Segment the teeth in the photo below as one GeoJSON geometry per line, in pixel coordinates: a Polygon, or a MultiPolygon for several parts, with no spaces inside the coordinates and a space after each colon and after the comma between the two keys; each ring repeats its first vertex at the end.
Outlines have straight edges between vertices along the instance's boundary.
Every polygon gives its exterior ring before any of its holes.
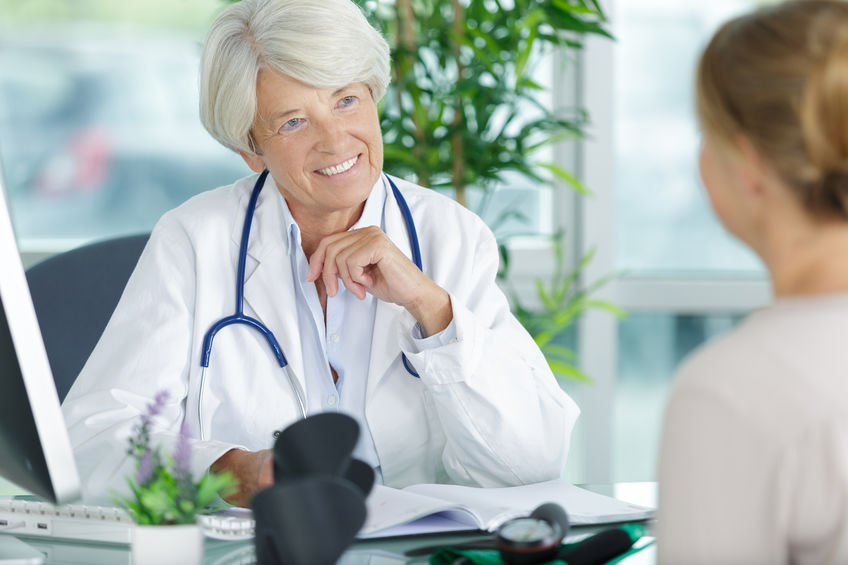
{"type": "Polygon", "coordinates": [[[333,166],[318,170],[318,172],[325,175],[330,176],[342,173],[350,169],[357,161],[358,157],[355,157],[351,159],[338,165],[333,166]]]}

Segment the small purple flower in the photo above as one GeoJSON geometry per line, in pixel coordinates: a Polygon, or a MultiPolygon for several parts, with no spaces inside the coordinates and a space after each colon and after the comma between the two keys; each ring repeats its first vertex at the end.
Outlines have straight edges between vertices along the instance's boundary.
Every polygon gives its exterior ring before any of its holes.
{"type": "Polygon", "coordinates": [[[142,426],[147,428],[155,417],[160,414],[169,395],[168,390],[160,390],[155,396],[152,403],[148,404],[146,413],[142,417],[142,426]]]}
{"type": "Polygon", "coordinates": [[[191,454],[191,446],[189,441],[187,425],[186,421],[183,421],[180,430],[178,442],[174,456],[175,470],[175,474],[188,473],[190,468],[191,454]]]}
{"type": "Polygon", "coordinates": [[[140,486],[146,484],[152,477],[153,471],[154,459],[152,451],[148,449],[138,461],[137,482],[140,486]]]}
{"type": "Polygon", "coordinates": [[[156,394],[154,398],[154,402],[148,406],[148,414],[151,418],[157,416],[161,411],[165,403],[168,399],[169,395],[168,391],[163,389],[156,394]]]}

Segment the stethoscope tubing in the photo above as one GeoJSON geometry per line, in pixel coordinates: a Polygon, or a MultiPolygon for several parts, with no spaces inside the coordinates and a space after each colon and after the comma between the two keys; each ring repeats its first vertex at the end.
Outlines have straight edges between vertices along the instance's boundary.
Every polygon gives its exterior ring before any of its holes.
{"type": "MultiPolygon", "coordinates": [[[[306,418],[307,412],[303,393],[294,375],[276,338],[269,328],[256,319],[243,314],[245,269],[249,237],[257,201],[269,173],[267,168],[258,177],[254,186],[247,206],[240,244],[236,280],[235,313],[219,320],[212,325],[204,336],[201,353],[201,373],[198,400],[198,418],[200,439],[204,439],[202,412],[202,402],[206,379],[206,371],[209,366],[214,338],[220,330],[229,325],[238,324],[246,325],[260,332],[265,338],[279,365],[285,374],[293,393],[302,418],[306,418]]],[[[405,223],[414,264],[423,272],[420,246],[414,221],[409,206],[398,188],[388,175],[383,174],[390,186],[405,223]]],[[[421,378],[402,352],[402,364],[413,377],[421,378]]]]}

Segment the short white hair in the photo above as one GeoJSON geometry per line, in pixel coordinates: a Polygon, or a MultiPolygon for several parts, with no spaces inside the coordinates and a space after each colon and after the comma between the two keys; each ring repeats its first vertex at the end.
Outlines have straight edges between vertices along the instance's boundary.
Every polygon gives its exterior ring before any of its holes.
{"type": "Polygon", "coordinates": [[[200,84],[200,117],[204,126],[215,139],[232,150],[253,153],[257,151],[250,134],[257,112],[257,80],[260,69],[271,69],[317,88],[335,89],[354,83],[365,83],[377,103],[383,96],[390,81],[390,53],[388,44],[381,34],[369,24],[361,10],[350,0],[242,0],[225,9],[212,24],[206,38],[202,56],[200,84]]]}

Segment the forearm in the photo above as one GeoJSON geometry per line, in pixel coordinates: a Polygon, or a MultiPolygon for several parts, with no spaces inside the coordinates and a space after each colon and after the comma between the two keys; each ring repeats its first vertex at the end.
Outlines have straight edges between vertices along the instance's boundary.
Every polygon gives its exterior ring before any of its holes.
{"type": "Polygon", "coordinates": [[[445,433],[446,443],[443,455],[444,466],[455,482],[485,486],[501,486],[534,482],[559,477],[568,451],[570,434],[579,411],[573,401],[560,389],[541,354],[530,337],[511,316],[490,329],[466,309],[459,307],[454,309],[457,337],[452,343],[438,348],[407,354],[430,392],[437,417],[445,433]]]}
{"type": "Polygon", "coordinates": [[[238,483],[236,492],[225,498],[226,501],[238,506],[249,507],[252,500],[256,493],[273,484],[273,477],[272,450],[265,450],[254,452],[238,449],[231,449],[218,458],[210,467],[210,471],[214,473],[230,472],[236,479],[238,483]]]}
{"type": "Polygon", "coordinates": [[[427,336],[435,335],[448,327],[453,318],[453,313],[450,296],[446,291],[428,279],[429,284],[423,291],[420,299],[406,306],[407,311],[414,317],[424,330],[427,336]]]}

